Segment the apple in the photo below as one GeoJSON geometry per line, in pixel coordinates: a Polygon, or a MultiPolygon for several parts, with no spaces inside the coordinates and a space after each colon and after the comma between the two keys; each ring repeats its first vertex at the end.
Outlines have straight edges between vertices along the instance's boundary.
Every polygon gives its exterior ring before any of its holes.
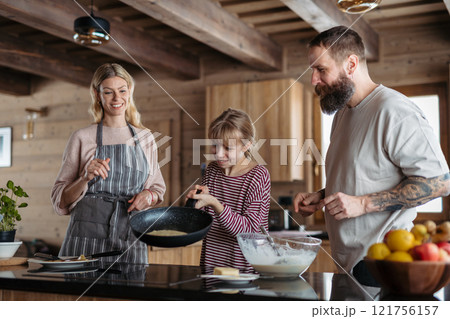
{"type": "Polygon", "coordinates": [[[385,234],[383,239],[383,243],[387,244],[387,238],[389,234],[393,231],[393,230],[394,229],[390,230],[385,234]]]}
{"type": "Polygon", "coordinates": [[[426,225],[427,231],[428,233],[432,235],[433,234],[436,232],[436,227],[437,227],[435,222],[430,220],[428,220],[424,222],[425,227],[426,225]]]}
{"type": "Polygon", "coordinates": [[[442,261],[450,261],[450,256],[444,249],[440,248],[439,251],[439,260],[442,261]]]}
{"type": "Polygon", "coordinates": [[[440,243],[436,243],[436,244],[439,248],[444,250],[445,251],[450,255],[450,243],[448,242],[438,242],[440,243]]]}
{"type": "Polygon", "coordinates": [[[412,248],[412,251],[414,258],[421,260],[430,261],[438,261],[440,257],[439,251],[439,247],[436,244],[432,243],[425,243],[420,245],[419,245],[412,248]]]}

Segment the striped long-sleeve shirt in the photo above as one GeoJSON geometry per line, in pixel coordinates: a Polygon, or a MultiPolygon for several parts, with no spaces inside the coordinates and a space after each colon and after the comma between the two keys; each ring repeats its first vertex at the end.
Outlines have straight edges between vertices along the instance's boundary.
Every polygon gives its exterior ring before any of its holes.
{"type": "Polygon", "coordinates": [[[243,255],[239,247],[236,236],[240,233],[253,232],[260,232],[259,227],[262,224],[267,230],[268,224],[268,215],[270,203],[270,176],[268,171],[264,166],[258,165],[245,174],[240,176],[233,177],[225,175],[216,163],[212,162],[207,168],[201,184],[208,186],[210,194],[218,199],[224,207],[224,211],[217,217],[211,207],[206,207],[206,210],[212,215],[214,220],[211,228],[207,235],[203,241],[201,257],[201,266],[224,267],[233,267],[248,271],[253,269],[243,255]]]}

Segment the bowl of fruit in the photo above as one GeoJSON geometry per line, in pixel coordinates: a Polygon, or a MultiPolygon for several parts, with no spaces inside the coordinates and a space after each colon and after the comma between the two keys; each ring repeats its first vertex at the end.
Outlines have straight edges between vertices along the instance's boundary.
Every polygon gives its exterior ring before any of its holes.
{"type": "Polygon", "coordinates": [[[445,222],[437,226],[433,221],[428,221],[423,224],[417,224],[409,231],[402,229],[391,230],[386,234],[382,243],[376,243],[370,246],[364,260],[370,272],[385,290],[390,293],[404,295],[431,295],[450,283],[450,222],[445,222]]]}

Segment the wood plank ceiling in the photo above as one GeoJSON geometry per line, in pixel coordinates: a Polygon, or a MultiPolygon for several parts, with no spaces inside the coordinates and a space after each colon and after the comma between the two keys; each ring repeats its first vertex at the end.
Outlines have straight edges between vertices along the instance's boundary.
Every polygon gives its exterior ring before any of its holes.
{"type": "Polygon", "coordinates": [[[419,27],[434,24],[442,24],[447,27],[441,32],[447,32],[450,21],[450,0],[383,0],[378,8],[362,16],[345,14],[337,10],[333,0],[94,0],[94,14],[107,19],[111,24],[111,41],[106,45],[98,47],[87,47],[76,44],[73,39],[73,20],[90,12],[90,0],[0,0],[0,93],[19,95],[31,94],[31,81],[47,78],[65,81],[88,87],[92,75],[97,66],[106,62],[120,62],[132,71],[143,68],[148,72],[159,76],[190,80],[200,78],[202,74],[200,66],[202,59],[214,57],[219,64],[222,59],[231,58],[253,69],[267,72],[280,70],[283,63],[283,47],[292,43],[309,39],[319,32],[335,25],[350,25],[362,35],[367,45],[367,54],[370,60],[378,60],[379,35],[394,29],[419,27]]]}

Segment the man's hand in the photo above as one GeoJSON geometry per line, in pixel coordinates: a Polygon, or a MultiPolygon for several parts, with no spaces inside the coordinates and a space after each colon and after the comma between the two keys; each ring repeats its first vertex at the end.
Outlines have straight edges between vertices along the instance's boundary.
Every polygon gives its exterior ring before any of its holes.
{"type": "Polygon", "coordinates": [[[320,201],[322,197],[322,196],[320,192],[315,192],[317,193],[298,193],[295,197],[293,202],[294,204],[294,209],[296,213],[300,212],[302,216],[307,216],[311,215],[315,212],[323,207],[323,203],[322,205],[320,201]]]}
{"type": "Polygon", "coordinates": [[[352,196],[339,192],[326,197],[320,202],[325,208],[325,212],[333,216],[336,220],[340,220],[348,218],[352,218],[360,216],[366,213],[365,201],[363,196],[352,196]]]}

